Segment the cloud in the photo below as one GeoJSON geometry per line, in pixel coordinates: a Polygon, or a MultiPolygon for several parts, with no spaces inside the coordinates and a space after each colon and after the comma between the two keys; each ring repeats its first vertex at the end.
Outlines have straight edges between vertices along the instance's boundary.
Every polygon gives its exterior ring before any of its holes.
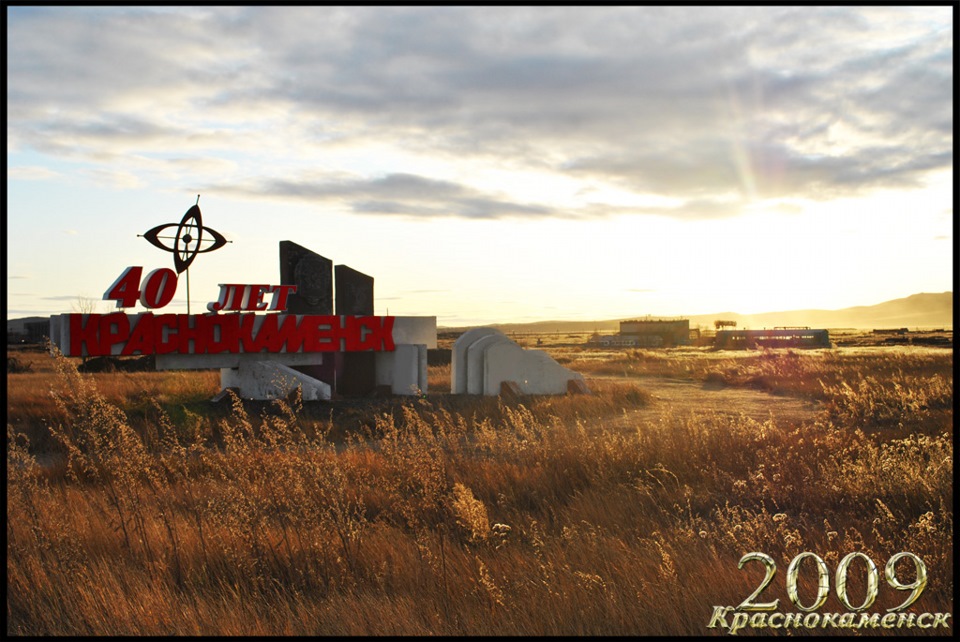
{"type": "Polygon", "coordinates": [[[144,183],[139,176],[132,172],[119,169],[100,169],[94,168],[83,170],[79,173],[87,177],[97,184],[106,185],[119,189],[134,189],[143,187],[144,183]]]}
{"type": "Polygon", "coordinates": [[[559,216],[559,212],[545,206],[517,203],[487,195],[463,185],[448,181],[436,180],[409,174],[392,174],[375,178],[340,178],[325,176],[314,177],[306,176],[295,180],[279,179],[258,182],[254,180],[244,182],[242,187],[228,184],[212,185],[208,189],[222,193],[236,193],[252,196],[269,196],[320,202],[333,200],[345,202],[354,213],[369,215],[399,215],[411,217],[457,217],[479,219],[490,219],[506,217],[538,217],[559,216]]]}
{"type": "Polygon", "coordinates": [[[60,295],[58,296],[49,296],[39,297],[39,299],[46,301],[69,301],[73,302],[78,300],[78,298],[84,298],[77,295],[60,295]]]}
{"type": "Polygon", "coordinates": [[[246,194],[279,199],[338,201],[357,215],[482,218],[602,215],[616,210],[598,203],[588,213],[477,187],[467,170],[438,174],[405,167],[405,159],[430,159],[455,169],[465,162],[544,172],[682,201],[684,206],[650,213],[698,218],[736,215],[744,203],[777,198],[825,199],[859,195],[881,187],[915,188],[930,172],[952,167],[953,85],[952,15],[950,7],[837,7],[497,7],[336,7],[12,8],[8,12],[8,129],[12,148],[99,165],[91,180],[127,184],[205,182],[246,194]],[[310,174],[353,150],[372,145],[395,150],[398,161],[371,159],[372,167],[351,179],[317,179],[310,174]]]}
{"type": "Polygon", "coordinates": [[[20,166],[18,167],[10,167],[7,171],[7,176],[8,180],[36,181],[57,179],[61,177],[60,173],[45,167],[35,166],[20,166]]]}

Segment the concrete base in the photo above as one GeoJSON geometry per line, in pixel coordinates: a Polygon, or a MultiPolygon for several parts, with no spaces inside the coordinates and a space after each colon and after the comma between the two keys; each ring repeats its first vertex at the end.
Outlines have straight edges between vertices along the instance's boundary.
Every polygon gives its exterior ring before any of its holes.
{"type": "Polygon", "coordinates": [[[427,376],[427,346],[422,344],[413,345],[409,344],[395,345],[395,352],[376,352],[376,385],[385,387],[389,386],[391,393],[398,395],[417,395],[427,392],[428,385],[427,376]]]}
{"type": "Polygon", "coordinates": [[[238,368],[221,368],[221,389],[236,388],[241,399],[268,400],[284,398],[298,387],[302,389],[302,398],[306,401],[329,400],[331,396],[331,389],[329,385],[295,370],[288,366],[275,362],[263,361],[241,363],[238,368]]]}

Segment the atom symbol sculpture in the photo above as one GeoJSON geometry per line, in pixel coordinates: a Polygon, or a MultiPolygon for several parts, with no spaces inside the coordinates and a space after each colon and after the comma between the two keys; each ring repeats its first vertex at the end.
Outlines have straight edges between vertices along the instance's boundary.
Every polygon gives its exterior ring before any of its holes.
{"type": "Polygon", "coordinates": [[[199,253],[211,252],[222,247],[228,242],[223,235],[211,228],[203,226],[201,212],[197,203],[185,213],[179,224],[164,224],[153,228],[142,235],[145,239],[158,248],[173,253],[175,270],[178,274],[184,272],[194,260],[199,253]],[[177,228],[175,236],[159,236],[163,231],[173,227],[177,228]],[[159,239],[173,239],[173,247],[167,245],[159,239]],[[209,243],[208,247],[203,247],[203,243],[209,243]],[[206,233],[210,238],[203,238],[206,233]]]}
{"type": "Polygon", "coordinates": [[[186,271],[187,279],[187,310],[190,314],[190,298],[189,267],[198,254],[213,251],[222,247],[228,242],[222,234],[211,228],[203,226],[201,212],[198,205],[199,199],[199,194],[196,202],[184,215],[179,224],[163,224],[151,229],[141,236],[160,249],[173,253],[174,263],[177,275],[186,271]],[[175,236],[160,236],[163,231],[173,227],[177,228],[175,236]],[[160,239],[173,239],[173,246],[167,245],[160,239]],[[205,238],[205,233],[210,238],[205,238]],[[204,247],[204,243],[210,244],[204,247]]]}

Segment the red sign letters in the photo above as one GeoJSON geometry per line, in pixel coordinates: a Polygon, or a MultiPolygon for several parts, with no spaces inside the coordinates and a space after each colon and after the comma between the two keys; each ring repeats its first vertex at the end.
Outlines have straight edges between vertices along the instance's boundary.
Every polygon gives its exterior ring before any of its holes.
{"type": "Polygon", "coordinates": [[[145,313],[133,316],[119,312],[107,314],[69,314],[69,354],[93,356],[151,354],[197,354],[283,352],[393,351],[396,347],[392,336],[395,317],[268,314],[219,314],[193,315],[145,313]]]}

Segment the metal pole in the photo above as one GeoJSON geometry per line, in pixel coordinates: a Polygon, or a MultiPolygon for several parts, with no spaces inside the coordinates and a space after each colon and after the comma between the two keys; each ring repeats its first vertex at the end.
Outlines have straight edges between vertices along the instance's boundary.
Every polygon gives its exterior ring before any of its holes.
{"type": "MultiPolygon", "coordinates": [[[[186,270],[187,290],[187,310],[189,316],[190,314],[190,291],[189,270],[189,266],[186,270]]],[[[200,196],[198,193],[195,205],[198,205],[200,196]]],[[[202,231],[198,229],[198,238],[202,231]]],[[[197,250],[199,250],[199,240],[198,245],[197,250]]]]}

